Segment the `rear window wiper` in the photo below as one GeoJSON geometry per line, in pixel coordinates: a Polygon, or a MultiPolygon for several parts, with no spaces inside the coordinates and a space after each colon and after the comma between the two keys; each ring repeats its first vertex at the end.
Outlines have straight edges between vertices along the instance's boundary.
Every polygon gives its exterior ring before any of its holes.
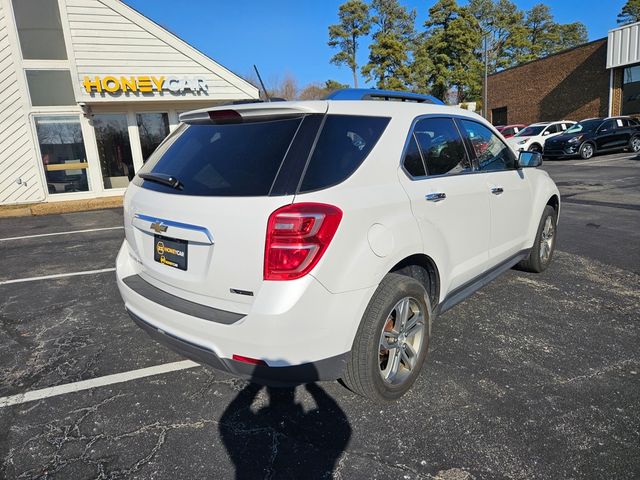
{"type": "Polygon", "coordinates": [[[165,185],[178,190],[183,190],[183,185],[177,178],[167,174],[159,173],[141,173],[137,175],[143,179],[149,181],[154,182],[165,185]]]}

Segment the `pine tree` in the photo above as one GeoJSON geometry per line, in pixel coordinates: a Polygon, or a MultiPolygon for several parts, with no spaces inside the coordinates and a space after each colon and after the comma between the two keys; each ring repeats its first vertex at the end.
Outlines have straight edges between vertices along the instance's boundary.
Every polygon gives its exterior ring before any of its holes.
{"type": "MultiPolygon", "coordinates": [[[[495,2],[491,0],[470,0],[468,9],[478,21],[482,30],[483,39],[486,35],[488,52],[488,72],[493,74],[496,70],[507,68],[515,64],[515,52],[525,47],[527,31],[524,25],[524,15],[511,0],[499,0],[495,2]]],[[[476,53],[484,64],[484,45],[479,45],[476,53]]]]}
{"type": "Polygon", "coordinates": [[[358,87],[357,68],[358,70],[357,55],[360,38],[368,35],[371,27],[371,21],[369,13],[369,6],[361,0],[349,0],[340,6],[338,14],[340,23],[329,26],[329,40],[328,45],[333,48],[338,48],[339,50],[331,59],[331,63],[338,65],[347,65],[353,73],[354,87],[358,87]]]}
{"type": "Polygon", "coordinates": [[[481,40],[481,28],[467,7],[460,7],[455,0],[439,0],[429,11],[429,18],[425,23],[426,30],[416,51],[413,68],[416,75],[415,84],[418,90],[430,90],[436,97],[445,98],[450,90],[454,89],[458,103],[464,100],[468,97],[475,94],[480,88],[477,72],[479,71],[478,61],[475,52],[481,40]]]}
{"type": "Polygon", "coordinates": [[[617,19],[618,24],[627,24],[636,22],[640,21],[640,0],[628,0],[626,4],[623,7],[620,14],[618,14],[617,19]]]}
{"type": "Polygon", "coordinates": [[[362,69],[362,73],[368,81],[375,81],[378,88],[382,88],[398,90],[406,90],[410,81],[409,59],[415,35],[415,10],[409,11],[398,3],[398,0],[373,0],[372,5],[375,14],[372,18],[372,25],[375,30],[373,41],[370,46],[369,61],[362,69]]]}
{"type": "Polygon", "coordinates": [[[543,4],[538,4],[526,13],[525,21],[526,33],[526,43],[516,51],[515,60],[517,64],[533,60],[585,43],[588,37],[586,27],[580,22],[568,24],[559,24],[555,22],[549,7],[543,4]]]}

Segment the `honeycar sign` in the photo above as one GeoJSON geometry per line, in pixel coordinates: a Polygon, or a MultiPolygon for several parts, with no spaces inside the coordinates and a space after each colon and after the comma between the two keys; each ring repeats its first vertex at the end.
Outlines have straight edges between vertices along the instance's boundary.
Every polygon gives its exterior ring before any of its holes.
{"type": "Polygon", "coordinates": [[[195,93],[202,92],[206,93],[208,89],[208,85],[204,79],[196,77],[171,77],[146,75],[144,76],[106,76],[102,77],[98,76],[93,77],[85,76],[83,82],[83,87],[87,93],[102,92],[114,93],[123,92],[135,92],[147,93],[167,91],[174,93],[181,93],[190,92],[195,93]]]}

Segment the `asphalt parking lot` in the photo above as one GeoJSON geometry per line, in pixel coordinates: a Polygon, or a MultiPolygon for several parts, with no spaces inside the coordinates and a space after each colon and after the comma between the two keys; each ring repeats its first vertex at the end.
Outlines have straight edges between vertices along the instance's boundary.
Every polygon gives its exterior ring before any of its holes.
{"type": "Polygon", "coordinates": [[[622,154],[591,159],[545,162],[544,167],[557,182],[564,197],[556,255],[549,270],[539,275],[511,271],[438,319],[433,327],[430,353],[418,384],[400,401],[385,407],[372,406],[333,381],[290,389],[264,389],[193,364],[149,340],[125,314],[112,269],[123,236],[121,211],[116,210],[0,220],[0,478],[114,478],[293,478],[418,478],[422,479],[515,478],[639,478],[640,469],[640,159],[622,154]],[[93,388],[64,394],[65,385],[76,386],[93,379],[93,388]]]}

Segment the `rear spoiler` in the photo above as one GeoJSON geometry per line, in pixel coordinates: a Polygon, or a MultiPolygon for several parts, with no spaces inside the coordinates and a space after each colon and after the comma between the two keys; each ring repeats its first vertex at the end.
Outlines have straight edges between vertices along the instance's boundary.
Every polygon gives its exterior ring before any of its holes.
{"type": "Polygon", "coordinates": [[[275,119],[294,118],[303,116],[311,112],[306,110],[288,107],[264,108],[259,107],[248,109],[244,108],[240,109],[223,109],[201,110],[183,113],[179,116],[179,120],[187,124],[198,125],[225,124],[246,123],[266,121],[275,119]]]}

